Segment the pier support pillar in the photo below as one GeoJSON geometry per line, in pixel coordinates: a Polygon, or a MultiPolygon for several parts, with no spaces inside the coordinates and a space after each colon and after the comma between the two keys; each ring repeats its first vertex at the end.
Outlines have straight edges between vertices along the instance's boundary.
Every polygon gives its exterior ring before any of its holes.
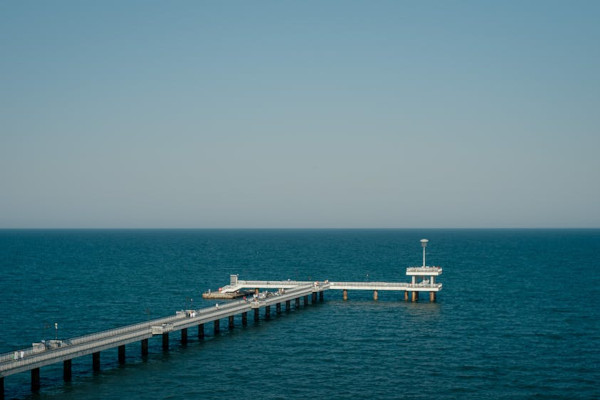
{"type": "Polygon", "coordinates": [[[97,372],[100,371],[100,352],[96,352],[92,354],[92,363],[93,371],[97,372]]]}
{"type": "Polygon", "coordinates": [[[186,345],[188,341],[188,332],[187,328],[183,328],[182,330],[181,328],[181,341],[182,345],[186,345]]]}
{"type": "Polygon", "coordinates": [[[31,389],[34,393],[40,390],[40,370],[39,368],[35,368],[31,370],[31,389]]]}
{"type": "Polygon", "coordinates": [[[254,321],[257,322],[259,321],[259,308],[254,308],[254,321]]]}
{"type": "Polygon", "coordinates": [[[409,296],[408,292],[409,293],[408,291],[404,291],[404,301],[408,301],[409,300],[409,296]]]}
{"type": "Polygon", "coordinates": [[[68,359],[70,360],[64,360],[63,363],[63,378],[64,382],[70,382],[72,379],[72,360],[68,359]]]}
{"type": "Polygon", "coordinates": [[[204,328],[204,324],[199,324],[198,327],[198,338],[202,340],[205,336],[204,328]]]}
{"type": "Polygon", "coordinates": [[[148,339],[142,339],[141,342],[141,353],[142,357],[144,357],[148,355],[148,339]]]}
{"type": "Polygon", "coordinates": [[[270,306],[266,306],[265,309],[265,317],[266,319],[270,319],[270,306]]]}
{"type": "Polygon", "coordinates": [[[118,346],[118,361],[120,365],[125,364],[126,355],[125,350],[125,345],[122,345],[118,346]]]}
{"type": "Polygon", "coordinates": [[[288,300],[286,302],[286,312],[289,312],[291,309],[291,302],[292,301],[288,300]]]}
{"type": "Polygon", "coordinates": [[[232,314],[230,317],[229,315],[228,324],[228,328],[229,330],[233,330],[234,328],[234,317],[232,314]]]}
{"type": "Polygon", "coordinates": [[[319,301],[322,302],[324,301],[324,292],[322,291],[320,292],[319,293],[319,301]]]}
{"type": "Polygon", "coordinates": [[[376,301],[378,301],[378,291],[376,290],[374,290],[373,296],[373,300],[376,301]]]}
{"type": "Polygon", "coordinates": [[[414,302],[418,301],[419,299],[419,292],[417,291],[412,291],[412,296],[411,301],[414,302]]]}
{"type": "Polygon", "coordinates": [[[297,310],[300,306],[300,298],[296,298],[295,301],[295,307],[297,310]]]}
{"type": "Polygon", "coordinates": [[[305,295],[303,298],[303,305],[306,306],[308,305],[308,295],[305,295]]]}
{"type": "Polygon", "coordinates": [[[343,300],[346,301],[348,300],[348,293],[347,289],[344,289],[343,292],[343,300]]]}
{"type": "Polygon", "coordinates": [[[169,347],[169,334],[170,333],[166,332],[162,334],[162,345],[163,351],[168,351],[169,347]]]}
{"type": "Polygon", "coordinates": [[[281,303],[277,303],[276,306],[276,312],[277,314],[281,314],[281,303]]]}
{"type": "Polygon", "coordinates": [[[242,315],[242,324],[243,326],[247,326],[247,312],[243,312],[242,315]]]}
{"type": "Polygon", "coordinates": [[[313,305],[316,304],[317,300],[317,292],[313,292],[312,295],[312,303],[313,305]]]}
{"type": "Polygon", "coordinates": [[[213,322],[214,333],[215,335],[219,334],[220,330],[220,319],[219,321],[218,319],[213,322]]]}
{"type": "Polygon", "coordinates": [[[436,302],[436,292],[432,292],[434,291],[430,292],[429,291],[430,302],[436,302]]]}

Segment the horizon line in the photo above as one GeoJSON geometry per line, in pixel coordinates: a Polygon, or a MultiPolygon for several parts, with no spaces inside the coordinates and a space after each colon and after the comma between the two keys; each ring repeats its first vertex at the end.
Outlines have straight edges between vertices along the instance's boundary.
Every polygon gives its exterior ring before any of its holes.
{"type": "Polygon", "coordinates": [[[11,230],[598,230],[600,227],[0,227],[2,231],[11,230]]]}

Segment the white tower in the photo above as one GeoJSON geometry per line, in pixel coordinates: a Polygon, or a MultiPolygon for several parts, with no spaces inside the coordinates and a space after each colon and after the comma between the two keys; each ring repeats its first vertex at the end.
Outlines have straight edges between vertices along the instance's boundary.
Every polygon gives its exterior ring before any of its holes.
{"type": "Polygon", "coordinates": [[[423,248],[423,263],[422,267],[426,267],[426,249],[428,241],[428,239],[421,239],[421,241],[420,241],[423,248]]]}
{"type": "Polygon", "coordinates": [[[428,239],[422,239],[420,240],[423,250],[423,262],[422,266],[416,267],[408,267],[405,273],[412,278],[408,288],[405,292],[405,300],[409,300],[409,291],[411,296],[411,301],[417,301],[419,297],[419,292],[423,291],[430,293],[430,301],[435,302],[436,300],[436,293],[442,288],[442,284],[436,283],[436,277],[442,274],[442,268],[438,266],[434,266],[428,267],[426,264],[426,248],[429,241],[428,239]]]}

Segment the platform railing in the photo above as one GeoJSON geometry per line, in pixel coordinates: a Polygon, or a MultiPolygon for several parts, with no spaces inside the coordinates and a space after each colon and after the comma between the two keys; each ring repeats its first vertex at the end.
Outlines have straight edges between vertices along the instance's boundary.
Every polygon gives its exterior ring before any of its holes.
{"type": "Polygon", "coordinates": [[[437,272],[439,273],[443,271],[442,267],[438,266],[424,266],[426,267],[420,266],[413,266],[415,267],[410,267],[406,268],[407,273],[408,272],[437,272]]]}
{"type": "Polygon", "coordinates": [[[49,350],[44,352],[36,353],[31,357],[21,359],[8,363],[0,364],[0,372],[7,370],[13,370],[28,365],[42,363],[48,360],[54,360],[61,357],[80,353],[99,348],[118,342],[134,341],[143,336],[147,336],[151,334],[149,329],[145,331],[138,330],[127,335],[118,337],[112,336],[97,342],[74,345],[49,350]]]}

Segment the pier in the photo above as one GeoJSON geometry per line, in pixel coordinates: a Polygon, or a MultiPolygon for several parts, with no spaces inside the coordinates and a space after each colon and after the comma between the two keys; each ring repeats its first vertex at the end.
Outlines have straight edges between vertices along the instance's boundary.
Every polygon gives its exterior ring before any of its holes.
{"type": "MultiPolygon", "coordinates": [[[[342,290],[344,300],[348,299],[348,290],[373,291],[374,300],[378,300],[378,293],[381,291],[399,291],[404,293],[404,300],[418,301],[420,292],[428,292],[430,301],[436,302],[436,293],[442,289],[442,283],[435,283],[435,277],[441,275],[443,271],[441,267],[415,267],[407,269],[407,275],[412,276],[412,282],[334,282],[324,281],[328,286],[327,290],[342,290]],[[417,280],[421,276],[421,281],[417,280]]],[[[310,285],[314,282],[307,281],[291,281],[293,280],[278,281],[239,280],[237,275],[230,275],[230,285],[222,287],[220,293],[234,293],[241,290],[248,289],[290,289],[310,285]]],[[[209,292],[203,294],[203,298],[213,298],[209,292]]]]}
{"type": "MultiPolygon", "coordinates": [[[[429,293],[429,299],[432,303],[436,301],[437,294],[442,288],[442,284],[436,282],[436,278],[444,272],[441,266],[426,266],[426,248],[428,243],[428,239],[422,239],[421,243],[423,250],[423,262],[422,266],[406,267],[406,275],[411,277],[411,282],[333,282],[325,281],[328,285],[328,289],[333,290],[342,290],[344,300],[348,300],[348,290],[362,290],[373,291],[373,296],[374,300],[378,300],[379,291],[400,291],[404,293],[404,300],[409,301],[418,301],[420,293],[425,292],[429,293]]],[[[203,298],[224,298],[220,296],[233,295],[237,293],[247,293],[248,289],[253,289],[257,291],[260,289],[290,289],[300,286],[309,285],[313,282],[307,281],[263,281],[239,280],[237,275],[231,275],[229,285],[220,288],[218,292],[207,292],[203,293],[203,298]]]]}
{"type": "Polygon", "coordinates": [[[287,311],[291,311],[292,300],[297,310],[302,300],[304,306],[309,305],[309,297],[312,304],[324,301],[324,292],[330,290],[342,290],[344,300],[348,300],[348,290],[365,290],[373,292],[373,299],[378,300],[379,291],[403,291],[405,301],[418,301],[420,292],[428,292],[430,301],[435,303],[437,294],[442,288],[442,284],[435,281],[437,277],[442,274],[442,267],[425,265],[425,255],[426,239],[423,239],[423,266],[406,268],[406,274],[411,278],[411,282],[361,282],[295,281],[290,280],[276,281],[240,280],[238,275],[230,275],[230,283],[216,292],[205,292],[203,298],[234,298],[241,293],[252,293],[250,297],[200,309],[176,311],[174,315],[65,340],[52,340],[33,343],[31,347],[14,351],[0,355],[0,400],[4,400],[4,378],[14,374],[31,371],[31,389],[34,393],[40,390],[40,368],[57,363],[63,363],[63,379],[66,383],[72,379],[72,359],[92,355],[92,370],[97,371],[101,370],[100,352],[118,347],[118,364],[125,364],[125,345],[140,341],[140,356],[148,356],[148,340],[156,336],[161,336],[163,351],[167,351],[169,346],[169,335],[180,330],[182,343],[188,343],[188,329],[197,328],[198,339],[203,339],[205,335],[205,324],[212,323],[215,336],[220,332],[220,319],[228,319],[228,329],[234,329],[235,315],[241,315],[241,325],[247,325],[248,313],[253,314],[254,321],[259,321],[261,308],[265,319],[271,318],[271,306],[275,305],[275,313],[280,314],[283,303],[287,311]],[[260,292],[260,289],[276,289],[276,292],[260,292]]]}
{"type": "Polygon", "coordinates": [[[111,348],[118,348],[118,357],[120,365],[125,362],[125,345],[135,342],[140,342],[141,356],[148,355],[148,339],[161,335],[163,350],[168,350],[170,332],[181,331],[181,342],[187,342],[188,329],[198,327],[198,339],[204,339],[205,324],[212,323],[215,334],[220,333],[220,319],[228,319],[229,329],[233,329],[234,316],[241,315],[242,325],[246,325],[248,312],[254,313],[254,320],[258,321],[260,317],[260,309],[264,310],[265,319],[270,317],[271,306],[275,305],[277,312],[280,312],[282,303],[286,303],[286,310],[290,310],[292,299],[298,309],[300,303],[300,299],[304,299],[304,305],[309,304],[307,299],[311,296],[314,304],[317,297],[323,302],[323,291],[328,290],[330,286],[325,283],[300,285],[293,288],[275,293],[263,294],[252,300],[239,300],[197,310],[184,310],[176,312],[175,315],[67,340],[56,340],[40,343],[34,343],[32,347],[0,355],[0,400],[4,400],[4,378],[14,374],[31,371],[31,389],[35,392],[40,390],[40,368],[48,365],[63,362],[63,381],[71,381],[71,359],[92,354],[93,371],[100,371],[100,353],[111,348]]]}

